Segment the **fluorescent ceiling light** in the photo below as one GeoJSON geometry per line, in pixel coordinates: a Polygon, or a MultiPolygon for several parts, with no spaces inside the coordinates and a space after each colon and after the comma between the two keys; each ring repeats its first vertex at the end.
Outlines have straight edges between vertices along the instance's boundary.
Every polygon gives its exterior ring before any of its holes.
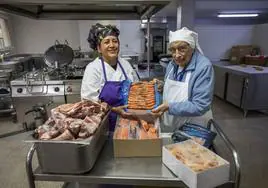
{"type": "Polygon", "coordinates": [[[250,13],[252,14],[218,14],[218,17],[222,18],[231,17],[257,17],[258,15],[259,14],[254,14],[250,13]]]}

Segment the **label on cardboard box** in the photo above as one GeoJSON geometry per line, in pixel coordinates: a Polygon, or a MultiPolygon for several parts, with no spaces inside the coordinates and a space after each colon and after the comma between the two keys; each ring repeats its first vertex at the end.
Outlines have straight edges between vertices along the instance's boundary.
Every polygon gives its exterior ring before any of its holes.
{"type": "Polygon", "coordinates": [[[236,61],[237,59],[237,57],[233,57],[235,56],[231,57],[231,59],[232,61],[236,61]]]}

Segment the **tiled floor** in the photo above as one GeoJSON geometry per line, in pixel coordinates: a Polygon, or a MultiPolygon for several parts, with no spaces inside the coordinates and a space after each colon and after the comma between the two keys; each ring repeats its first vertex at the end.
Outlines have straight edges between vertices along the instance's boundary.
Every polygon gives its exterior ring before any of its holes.
{"type": "MultiPolygon", "coordinates": [[[[241,188],[268,188],[268,140],[267,142],[268,134],[268,116],[264,114],[256,112],[250,112],[247,118],[243,118],[243,114],[241,110],[216,98],[215,99],[213,105],[214,118],[226,133],[237,149],[240,155],[242,167],[241,165],[242,173],[241,188]]],[[[1,162],[0,167],[0,188],[24,188],[28,187],[26,178],[25,167],[25,157],[30,145],[23,142],[27,134],[24,133],[13,136],[0,139],[0,146],[1,150],[0,158],[1,162]]],[[[17,130],[22,128],[19,124],[14,124],[7,118],[2,118],[0,121],[0,134],[5,132],[17,130]]],[[[61,187],[61,183],[47,182],[37,182],[37,188],[56,188],[61,187]]],[[[35,167],[36,165],[36,159],[35,161],[35,167]]]]}

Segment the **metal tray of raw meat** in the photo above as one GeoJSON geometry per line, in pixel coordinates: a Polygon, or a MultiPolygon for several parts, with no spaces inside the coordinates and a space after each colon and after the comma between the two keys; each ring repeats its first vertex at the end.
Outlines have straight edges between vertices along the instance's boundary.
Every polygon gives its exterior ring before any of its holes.
{"type": "Polygon", "coordinates": [[[100,125],[95,134],[88,139],[81,141],[43,141],[30,139],[25,142],[35,142],[38,161],[40,166],[41,171],[44,173],[71,174],[81,174],[90,171],[93,167],[96,161],[98,156],[102,149],[108,137],[109,132],[108,131],[108,118],[109,112],[103,119],[100,125]]]}

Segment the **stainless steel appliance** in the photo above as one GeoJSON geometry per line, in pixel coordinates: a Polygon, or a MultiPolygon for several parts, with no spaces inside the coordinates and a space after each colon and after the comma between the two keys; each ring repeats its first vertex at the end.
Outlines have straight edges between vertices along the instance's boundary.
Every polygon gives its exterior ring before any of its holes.
{"type": "Polygon", "coordinates": [[[0,70],[11,70],[12,76],[11,74],[12,78],[16,78],[19,77],[24,74],[28,71],[30,71],[32,66],[33,62],[32,56],[29,54],[14,54],[16,55],[11,55],[4,57],[0,63],[0,70]]]}
{"type": "Polygon", "coordinates": [[[40,74],[42,73],[37,72],[33,73],[30,73],[23,77],[19,79],[11,81],[12,95],[13,101],[17,116],[18,122],[23,123],[30,124],[35,118],[25,114],[26,112],[30,110],[36,105],[41,103],[45,105],[49,103],[52,104],[47,107],[48,115],[50,115],[50,110],[55,107],[61,104],[65,104],[64,87],[64,82],[60,80],[53,80],[52,78],[46,77],[41,76],[41,79],[37,79],[39,77],[36,75],[35,79],[31,79],[27,76],[30,74],[40,74]]]}
{"type": "Polygon", "coordinates": [[[39,103],[35,105],[31,109],[26,112],[25,111],[25,115],[28,115],[29,113],[33,113],[34,117],[34,121],[32,123],[29,127],[27,125],[27,128],[32,129],[34,129],[38,127],[39,126],[43,125],[48,118],[46,107],[50,105],[51,103],[46,104],[40,103],[39,103]]]}
{"type": "Polygon", "coordinates": [[[34,121],[34,116],[31,115],[33,114],[25,115],[25,111],[31,110],[34,106],[43,104],[44,105],[51,103],[51,104],[47,106],[48,117],[50,114],[50,110],[55,107],[61,104],[67,103],[71,103],[75,102],[80,101],[81,80],[84,73],[84,69],[72,67],[71,65],[66,67],[55,69],[47,69],[30,72],[18,79],[11,81],[12,95],[13,100],[17,115],[18,121],[27,125],[34,121]]]}
{"type": "Polygon", "coordinates": [[[159,55],[159,60],[160,58],[159,62],[162,67],[166,69],[168,65],[172,59],[172,55],[170,54],[161,54],[163,55],[159,55]]]}
{"type": "MultiPolygon", "coordinates": [[[[154,62],[159,62],[159,55],[164,54],[167,52],[166,46],[166,42],[167,24],[165,23],[152,23],[151,29],[150,32],[150,42],[151,40],[149,47],[151,49],[148,49],[148,37],[146,36],[144,41],[145,53],[149,50],[150,52],[150,60],[154,62]]],[[[141,28],[145,34],[145,35],[149,35],[146,33],[149,32],[145,30],[145,24],[141,24],[141,28]]],[[[147,60],[146,54],[145,56],[144,54],[144,60],[147,60]]]]}
{"type": "Polygon", "coordinates": [[[81,84],[82,80],[81,79],[78,79],[74,80],[65,80],[64,83],[65,87],[65,91],[66,103],[72,103],[80,101],[81,99],[80,93],[81,89],[81,84]]]}
{"type": "Polygon", "coordinates": [[[13,107],[11,95],[10,83],[10,79],[12,70],[5,69],[7,70],[0,70],[0,114],[3,115],[9,115],[11,112],[14,121],[16,121],[16,119],[13,112],[15,111],[13,107]]]}
{"type": "Polygon", "coordinates": [[[69,41],[65,40],[64,44],[60,44],[58,40],[56,40],[54,45],[48,48],[45,53],[44,56],[45,63],[50,67],[53,68],[57,69],[57,68],[65,66],[69,64],[73,61],[74,55],[74,53],[72,49],[68,44],[68,42],[69,41]]]}

